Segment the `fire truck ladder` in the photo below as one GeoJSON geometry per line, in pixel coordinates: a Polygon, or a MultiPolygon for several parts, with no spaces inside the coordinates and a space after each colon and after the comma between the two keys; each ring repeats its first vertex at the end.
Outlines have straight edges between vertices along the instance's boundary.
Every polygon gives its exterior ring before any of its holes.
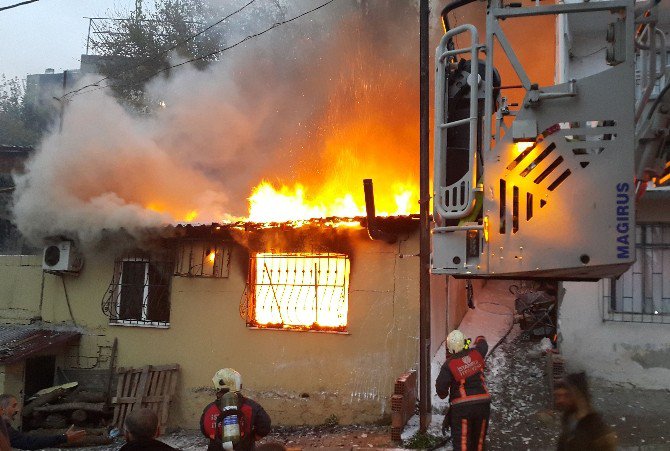
{"type": "MultiPolygon", "coordinates": [[[[470,86],[469,117],[449,122],[448,113],[448,95],[447,80],[448,66],[455,55],[466,53],[470,53],[471,61],[476,62],[480,51],[484,51],[484,46],[478,43],[478,31],[473,25],[465,24],[448,31],[442,38],[436,52],[436,85],[443,88],[435,90],[435,130],[435,148],[445,150],[435,154],[434,173],[435,192],[434,207],[438,216],[443,219],[461,219],[467,217],[474,209],[477,171],[477,126],[479,114],[477,93],[480,81],[479,75],[476,70],[471,70],[466,82],[470,86]],[[447,167],[446,148],[446,132],[448,128],[469,124],[468,170],[459,180],[447,186],[443,182],[446,178],[447,167]],[[448,50],[448,44],[455,36],[466,32],[470,33],[470,46],[459,49],[448,50]]],[[[435,228],[434,233],[466,229],[479,226],[454,226],[435,228]]]]}
{"type": "MultiPolygon", "coordinates": [[[[487,12],[485,45],[479,45],[476,27],[464,24],[445,33],[436,52],[434,171],[434,216],[437,227],[433,229],[431,270],[435,274],[449,274],[457,277],[546,278],[565,280],[591,280],[621,275],[634,260],[634,248],[630,243],[630,230],[635,218],[634,198],[630,195],[633,180],[635,136],[634,50],[635,20],[651,3],[639,8],[634,0],[615,0],[512,7],[499,0],[491,0],[487,12]],[[595,12],[612,26],[612,36],[607,32],[607,68],[593,74],[570,78],[554,85],[542,86],[530,79],[501,25],[501,21],[536,16],[565,16],[595,12]],[[513,112],[500,94],[493,53],[500,48],[525,93],[522,104],[513,112]],[[463,96],[455,97],[453,85],[464,81],[449,77],[466,76],[470,92],[468,116],[463,96]],[[453,37],[466,32],[470,35],[467,47],[455,49],[450,44],[453,37]],[[468,124],[468,134],[447,133],[451,128],[468,124]],[[462,53],[471,60],[456,67],[454,58],[462,53]],[[478,58],[481,51],[484,55],[484,64],[478,58]],[[464,162],[467,147],[468,162],[464,162]]],[[[656,46],[655,41],[663,37],[645,40],[647,46],[656,46]]],[[[656,71],[649,71],[649,83],[658,76],[656,71]]],[[[650,27],[649,36],[661,35],[650,27]]],[[[652,48],[654,61],[658,52],[652,48]]]]}

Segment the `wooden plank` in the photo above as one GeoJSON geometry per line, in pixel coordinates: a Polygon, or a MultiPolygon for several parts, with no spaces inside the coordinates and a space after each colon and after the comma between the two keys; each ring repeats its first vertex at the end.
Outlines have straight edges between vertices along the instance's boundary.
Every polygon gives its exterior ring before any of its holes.
{"type": "Polygon", "coordinates": [[[131,410],[135,410],[142,407],[143,400],[146,395],[147,383],[149,376],[150,366],[143,367],[139,377],[139,381],[136,390],[136,400],[133,404],[131,410]]]}
{"type": "Polygon", "coordinates": [[[167,395],[162,405],[163,406],[162,411],[161,419],[163,428],[167,422],[168,414],[172,398],[176,390],[177,382],[178,377],[179,365],[175,365],[174,369],[168,373],[170,378],[169,383],[169,388],[166,394],[167,395]]]}
{"type": "Polygon", "coordinates": [[[155,371],[177,370],[179,370],[179,364],[171,364],[169,365],[164,365],[156,366],[152,366],[152,369],[155,371]]]}
{"type": "MultiPolygon", "coordinates": [[[[117,382],[117,398],[123,396],[123,387],[125,386],[125,382],[127,377],[127,372],[125,368],[121,367],[116,370],[118,375],[117,382]]],[[[118,425],[121,413],[121,409],[119,405],[115,405],[114,414],[112,424],[119,428],[118,425]]]]}
{"type": "Polygon", "coordinates": [[[158,379],[157,388],[156,394],[162,396],[164,395],[164,389],[166,378],[167,376],[169,379],[169,372],[165,371],[160,371],[158,375],[158,379]]]}
{"type": "Polygon", "coordinates": [[[124,384],[122,387],[122,392],[121,390],[122,395],[125,395],[130,393],[130,391],[132,384],[133,379],[133,375],[132,371],[128,371],[125,376],[124,384]]]}
{"type": "Polygon", "coordinates": [[[126,416],[132,411],[140,407],[146,407],[157,413],[161,427],[164,429],[167,422],[170,405],[176,389],[179,368],[178,364],[156,366],[145,366],[137,369],[129,368],[118,368],[119,380],[117,387],[117,396],[112,399],[115,405],[114,424],[121,429],[126,416]]]}
{"type": "Polygon", "coordinates": [[[123,430],[123,424],[128,414],[129,410],[129,404],[123,404],[121,407],[121,415],[119,420],[119,424],[116,426],[120,429],[123,430]]]}
{"type": "MultiPolygon", "coordinates": [[[[113,402],[119,404],[133,404],[137,401],[138,397],[122,397],[120,398],[113,398],[113,402]]],[[[146,396],[142,398],[142,402],[147,403],[154,403],[163,401],[163,396],[154,395],[152,396],[146,396]]]]}
{"type": "Polygon", "coordinates": [[[171,376],[170,387],[168,392],[166,393],[171,397],[173,396],[176,390],[177,380],[177,376],[179,369],[179,365],[175,365],[175,368],[170,372],[171,376]]]}
{"type": "Polygon", "coordinates": [[[165,371],[160,371],[156,373],[155,386],[155,390],[154,394],[158,396],[162,396],[163,394],[163,388],[165,377],[165,371]]]}
{"type": "Polygon", "coordinates": [[[38,397],[24,406],[23,411],[23,416],[27,417],[31,415],[33,410],[34,409],[45,404],[47,404],[57,399],[63,395],[68,391],[62,388],[58,388],[58,389],[42,395],[38,397]]]}
{"type": "Polygon", "coordinates": [[[95,403],[76,402],[72,403],[64,403],[37,407],[33,410],[40,412],[57,412],[73,410],[83,410],[91,412],[104,413],[105,409],[105,403],[95,403]]]}
{"type": "Polygon", "coordinates": [[[156,391],[157,381],[160,373],[155,371],[151,371],[150,378],[148,387],[147,392],[147,396],[155,395],[156,391]]]}
{"type": "MultiPolygon", "coordinates": [[[[137,387],[139,380],[139,375],[135,372],[131,372],[131,382],[126,393],[129,397],[137,398],[137,387]]],[[[136,398],[135,402],[128,404],[126,415],[133,410],[133,405],[137,400],[136,398]]]]}

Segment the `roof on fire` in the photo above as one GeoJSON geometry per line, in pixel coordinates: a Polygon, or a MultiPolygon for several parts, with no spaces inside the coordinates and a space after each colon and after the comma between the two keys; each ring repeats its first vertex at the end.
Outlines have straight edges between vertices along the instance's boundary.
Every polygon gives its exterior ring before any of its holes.
{"type": "MultiPolygon", "coordinates": [[[[254,232],[271,229],[288,231],[299,229],[317,228],[321,229],[328,228],[336,229],[347,226],[352,227],[367,228],[367,217],[344,218],[338,217],[282,222],[259,223],[244,221],[231,223],[195,224],[178,224],[172,228],[178,236],[187,236],[191,238],[203,238],[218,237],[229,234],[231,231],[254,232]]],[[[392,216],[376,217],[376,225],[381,231],[398,233],[412,231],[418,229],[420,220],[420,215],[405,215],[401,216],[392,216]]]]}

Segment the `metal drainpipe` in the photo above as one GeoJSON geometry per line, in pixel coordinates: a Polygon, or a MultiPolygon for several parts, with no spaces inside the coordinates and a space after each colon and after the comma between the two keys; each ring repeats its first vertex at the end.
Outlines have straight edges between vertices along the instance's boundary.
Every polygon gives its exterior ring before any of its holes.
{"type": "Polygon", "coordinates": [[[378,229],[376,219],[373,185],[372,179],[364,179],[363,182],[364,187],[367,221],[367,228],[370,239],[375,240],[382,240],[390,244],[397,242],[397,236],[378,229]]]}

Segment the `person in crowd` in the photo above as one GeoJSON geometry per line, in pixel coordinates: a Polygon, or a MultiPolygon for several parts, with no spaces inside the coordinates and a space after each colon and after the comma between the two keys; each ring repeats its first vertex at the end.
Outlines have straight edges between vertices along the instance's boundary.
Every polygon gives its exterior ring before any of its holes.
{"type": "Polygon", "coordinates": [[[483,336],[478,336],[471,347],[471,340],[466,338],[460,330],[453,330],[447,337],[446,343],[448,352],[447,358],[441,369],[436,381],[436,391],[439,397],[443,399],[449,396],[450,406],[445,419],[451,428],[451,437],[454,451],[484,450],[490,412],[491,398],[486,385],[483,372],[485,365],[484,358],[488,350],[488,344],[483,336]]]}
{"type": "Polygon", "coordinates": [[[167,451],[176,449],[156,439],[160,434],[160,430],[156,413],[147,408],[140,408],[133,411],[127,415],[124,421],[124,436],[127,442],[118,451],[132,451],[136,450],[155,451],[167,451]]]}
{"type": "Polygon", "coordinates": [[[0,404],[0,451],[10,451],[12,450],[9,439],[9,434],[3,419],[4,411],[3,407],[0,404]]]}
{"type": "Polygon", "coordinates": [[[11,422],[15,420],[20,411],[20,406],[16,396],[9,394],[2,394],[0,397],[0,409],[3,409],[2,421],[8,433],[10,443],[12,448],[27,450],[33,450],[57,447],[64,444],[71,444],[80,441],[87,433],[83,430],[74,430],[74,426],[71,426],[66,432],[62,434],[43,436],[36,436],[25,434],[12,427],[11,422]]]}
{"type": "Polygon", "coordinates": [[[616,449],[618,440],[616,435],[603,420],[600,414],[593,409],[586,374],[582,372],[569,374],[554,384],[554,404],[556,409],[562,413],[562,429],[558,441],[558,451],[586,450],[593,451],[612,451],[616,449]]]}
{"type": "Polygon", "coordinates": [[[216,400],[207,405],[203,411],[200,421],[201,433],[210,440],[208,451],[227,449],[233,449],[237,451],[247,451],[255,449],[255,442],[270,433],[271,427],[271,420],[269,416],[259,403],[241,394],[242,383],[241,374],[231,368],[223,368],[216,372],[212,380],[216,395],[216,400]]]}

